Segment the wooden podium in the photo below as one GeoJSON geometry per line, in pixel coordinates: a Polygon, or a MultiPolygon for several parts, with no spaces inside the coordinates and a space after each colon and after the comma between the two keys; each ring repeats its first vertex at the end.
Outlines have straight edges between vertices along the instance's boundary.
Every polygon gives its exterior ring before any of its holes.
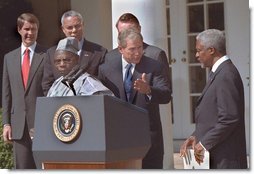
{"type": "Polygon", "coordinates": [[[123,101],[117,98],[109,96],[99,95],[95,96],[55,97],[38,97],[36,105],[35,126],[35,131],[32,148],[37,168],[46,169],[137,169],[142,167],[142,161],[149,149],[151,144],[149,126],[149,119],[147,111],[123,101]],[[64,124],[66,120],[70,120],[72,131],[66,128],[64,124]]]}

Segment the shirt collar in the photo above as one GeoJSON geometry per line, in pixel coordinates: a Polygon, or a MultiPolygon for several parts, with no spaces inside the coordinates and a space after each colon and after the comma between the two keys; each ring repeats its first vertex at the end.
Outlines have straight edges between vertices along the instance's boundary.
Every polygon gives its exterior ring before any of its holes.
{"type": "MultiPolygon", "coordinates": [[[[122,68],[123,70],[126,69],[127,65],[129,64],[123,57],[122,55],[122,68]]],[[[133,68],[135,68],[135,64],[131,63],[133,68]]]]}
{"type": "Polygon", "coordinates": [[[217,60],[213,66],[212,65],[212,70],[210,71],[215,72],[216,71],[220,64],[221,64],[225,61],[229,59],[230,58],[226,55],[217,60]]]}
{"type": "MultiPolygon", "coordinates": [[[[124,79],[126,71],[127,66],[129,63],[123,58],[123,54],[122,57],[122,71],[123,79],[124,79]]],[[[135,68],[136,64],[132,64],[131,72],[133,73],[135,68]]]]}
{"type": "MultiPolygon", "coordinates": [[[[34,52],[37,42],[35,42],[35,43],[28,47],[30,51],[30,52],[34,52]]],[[[22,42],[21,47],[21,51],[22,55],[23,55],[27,47],[26,48],[22,42]]]]}

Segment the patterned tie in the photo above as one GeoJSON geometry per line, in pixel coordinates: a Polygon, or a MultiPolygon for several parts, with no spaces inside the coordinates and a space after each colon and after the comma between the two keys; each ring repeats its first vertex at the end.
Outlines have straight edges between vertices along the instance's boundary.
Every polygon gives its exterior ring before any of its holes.
{"type": "Polygon", "coordinates": [[[27,84],[28,78],[30,67],[30,58],[29,54],[30,50],[27,48],[26,48],[23,59],[22,68],[22,74],[24,87],[26,88],[27,84]]]}
{"type": "Polygon", "coordinates": [[[128,102],[130,97],[132,85],[132,71],[131,73],[132,64],[128,64],[126,68],[125,74],[124,83],[125,92],[127,97],[127,100],[128,102]]]}
{"type": "Polygon", "coordinates": [[[212,79],[214,75],[215,74],[211,71],[210,70],[208,77],[208,81],[209,83],[212,79]]]}

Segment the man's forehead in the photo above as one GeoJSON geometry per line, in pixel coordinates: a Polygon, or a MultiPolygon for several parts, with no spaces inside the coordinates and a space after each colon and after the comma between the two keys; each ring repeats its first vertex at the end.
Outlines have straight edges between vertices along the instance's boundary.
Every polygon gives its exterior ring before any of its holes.
{"type": "Polygon", "coordinates": [[[127,22],[119,22],[118,27],[119,32],[120,32],[125,29],[127,29],[131,27],[137,28],[138,27],[135,23],[127,22]]]}
{"type": "Polygon", "coordinates": [[[126,38],[127,47],[130,46],[134,47],[138,46],[143,45],[142,39],[138,38],[133,39],[129,38],[126,38]]]}

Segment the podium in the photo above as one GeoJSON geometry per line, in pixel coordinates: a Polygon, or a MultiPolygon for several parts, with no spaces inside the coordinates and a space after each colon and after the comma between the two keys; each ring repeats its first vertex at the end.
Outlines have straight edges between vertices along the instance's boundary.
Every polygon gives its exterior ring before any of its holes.
{"type": "Polygon", "coordinates": [[[37,97],[35,120],[35,130],[32,149],[37,168],[42,169],[126,169],[124,168],[134,169],[142,167],[142,161],[149,149],[151,144],[149,125],[149,119],[147,111],[112,96],[96,95],[91,96],[51,97],[37,97]],[[72,132],[64,126],[68,119],[71,126],[72,132]]]}

